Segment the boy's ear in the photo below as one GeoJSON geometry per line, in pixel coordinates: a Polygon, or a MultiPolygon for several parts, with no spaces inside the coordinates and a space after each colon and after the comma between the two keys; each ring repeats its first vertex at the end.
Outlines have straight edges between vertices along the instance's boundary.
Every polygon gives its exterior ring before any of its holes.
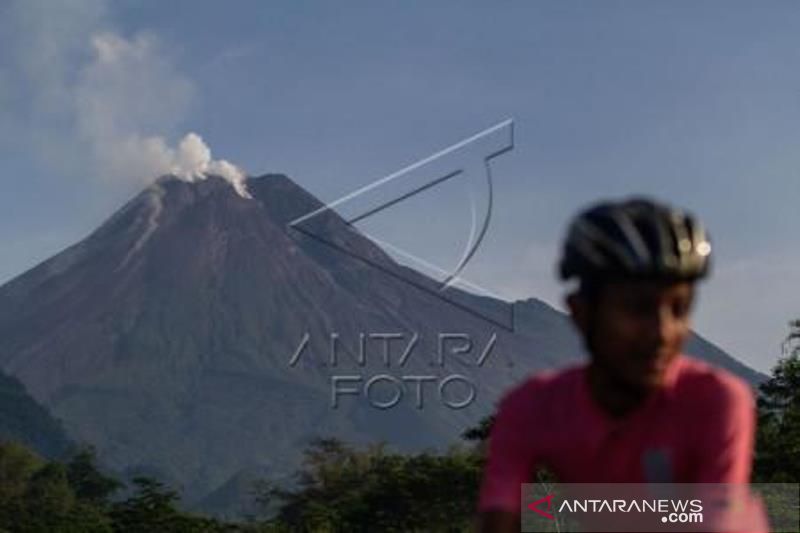
{"type": "Polygon", "coordinates": [[[567,295],[565,301],[570,313],[571,318],[573,323],[580,332],[584,335],[586,335],[588,331],[589,311],[589,305],[585,296],[576,291],[567,295]]]}

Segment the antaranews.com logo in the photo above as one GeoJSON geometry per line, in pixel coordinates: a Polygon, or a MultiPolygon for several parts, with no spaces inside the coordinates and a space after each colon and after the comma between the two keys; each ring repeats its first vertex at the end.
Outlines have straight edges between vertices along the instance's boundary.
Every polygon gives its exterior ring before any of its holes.
{"type": "MultiPolygon", "coordinates": [[[[587,514],[616,513],[646,513],[661,514],[661,523],[703,523],[703,505],[700,499],[685,500],[681,499],[634,499],[630,500],[622,499],[563,499],[555,512],[562,514],[568,513],[573,515],[579,513],[587,514]]],[[[555,520],[555,515],[550,513],[555,495],[551,494],[526,505],[528,509],[549,520],[555,520]],[[546,510],[541,508],[546,503],[546,510]]]]}
{"type": "Polygon", "coordinates": [[[521,485],[521,531],[528,532],[670,532],[777,531],[800,532],[800,484],[683,484],[665,483],[635,484],[577,484],[540,483],[521,485]]]}

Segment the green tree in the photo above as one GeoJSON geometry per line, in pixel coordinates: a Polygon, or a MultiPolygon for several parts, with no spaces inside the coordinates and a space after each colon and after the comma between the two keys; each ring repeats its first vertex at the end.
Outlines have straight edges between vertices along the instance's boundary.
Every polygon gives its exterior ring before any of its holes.
{"type": "Polygon", "coordinates": [[[131,497],[114,505],[111,512],[114,523],[115,531],[127,533],[145,533],[151,531],[178,531],[183,524],[180,512],[176,509],[175,505],[179,499],[177,492],[169,489],[156,480],[146,477],[137,477],[132,480],[136,491],[131,497]]]}
{"type": "Polygon", "coordinates": [[[195,516],[180,511],[177,507],[180,498],[178,493],[157,480],[147,477],[137,477],[132,480],[136,488],[134,494],[124,501],[116,503],[111,508],[110,515],[113,520],[113,525],[115,533],[215,533],[227,531],[243,531],[232,523],[227,525],[210,518],[195,516]]]}
{"type": "Polygon", "coordinates": [[[790,321],[790,332],[783,346],[783,356],[773,369],[771,378],[759,387],[758,407],[759,412],[755,462],[754,465],[754,480],[758,482],[783,482],[796,483],[800,481],[800,320],[790,321]]]}
{"type": "Polygon", "coordinates": [[[28,512],[25,496],[27,492],[29,482],[35,472],[41,468],[44,463],[40,458],[21,445],[13,442],[5,442],[0,444],[0,530],[12,531],[19,519],[27,516],[28,512]]]}
{"type": "Polygon", "coordinates": [[[96,452],[93,446],[88,446],[79,450],[66,465],[67,479],[77,498],[84,502],[103,507],[107,506],[109,497],[122,486],[120,482],[101,473],[96,466],[96,452]]]}
{"type": "Polygon", "coordinates": [[[413,455],[390,453],[383,444],[376,444],[364,450],[357,450],[335,439],[318,439],[307,449],[303,469],[298,473],[296,486],[290,489],[281,488],[269,483],[262,484],[258,502],[267,508],[278,507],[277,515],[263,524],[277,529],[284,528],[293,531],[410,531],[455,532],[471,530],[481,466],[480,457],[472,450],[454,446],[444,454],[424,453],[413,455]]]}
{"type": "Polygon", "coordinates": [[[469,428],[462,433],[462,438],[469,442],[485,442],[488,438],[495,419],[494,414],[481,419],[477,426],[469,428]]]}
{"type": "Polygon", "coordinates": [[[231,532],[254,533],[278,533],[278,529],[270,529],[244,524],[225,524],[212,519],[182,512],[177,507],[179,495],[156,480],[142,477],[134,480],[135,492],[127,499],[111,503],[109,498],[121,486],[119,482],[100,473],[95,464],[95,453],[91,447],[80,451],[66,464],[46,461],[20,444],[0,442],[0,533],[136,533],[140,532],[177,533],[214,533],[231,532]]]}
{"type": "Polygon", "coordinates": [[[75,497],[67,478],[66,468],[61,464],[44,460],[23,446],[13,443],[2,443],[0,447],[0,531],[14,533],[111,533],[111,522],[99,508],[81,502],[75,497]]]}

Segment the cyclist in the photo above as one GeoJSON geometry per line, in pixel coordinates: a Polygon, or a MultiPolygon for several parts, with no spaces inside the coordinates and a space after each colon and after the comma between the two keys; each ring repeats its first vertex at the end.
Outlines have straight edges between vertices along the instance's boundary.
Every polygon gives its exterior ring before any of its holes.
{"type": "Polygon", "coordinates": [[[690,313],[695,297],[695,283],[709,273],[712,246],[701,224],[688,213],[647,199],[635,198],[622,201],[600,203],[579,214],[570,225],[559,267],[562,280],[577,279],[577,289],[565,298],[572,318],[590,356],[587,363],[531,376],[502,397],[489,438],[488,456],[478,502],[480,531],[520,531],[520,484],[534,481],[531,476],[538,467],[546,467],[563,483],[749,483],[754,442],[755,404],[750,387],[731,373],[683,354],[682,348],[690,334],[690,313]]]}

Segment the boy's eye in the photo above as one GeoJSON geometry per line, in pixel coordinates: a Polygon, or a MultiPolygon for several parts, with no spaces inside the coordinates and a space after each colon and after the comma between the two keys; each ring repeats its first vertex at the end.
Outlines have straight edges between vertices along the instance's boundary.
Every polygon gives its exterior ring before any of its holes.
{"type": "MultiPolygon", "coordinates": [[[[623,307],[625,312],[638,317],[644,317],[654,314],[658,314],[658,310],[662,304],[649,298],[638,297],[624,300],[623,307]]],[[[673,316],[677,318],[685,318],[689,314],[691,307],[691,303],[682,299],[667,304],[673,316]]]]}

